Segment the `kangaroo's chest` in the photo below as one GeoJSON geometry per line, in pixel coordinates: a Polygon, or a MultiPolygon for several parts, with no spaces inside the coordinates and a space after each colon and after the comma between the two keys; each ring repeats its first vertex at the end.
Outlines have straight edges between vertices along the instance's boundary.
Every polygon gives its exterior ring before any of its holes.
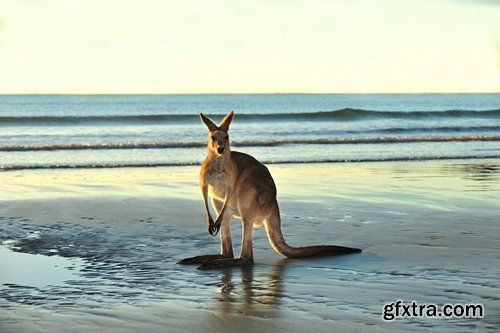
{"type": "Polygon", "coordinates": [[[230,167],[228,167],[227,163],[223,163],[223,161],[213,160],[204,163],[203,167],[202,176],[205,183],[209,185],[209,189],[211,194],[217,197],[224,197],[226,191],[228,187],[232,186],[234,180],[234,176],[232,171],[230,167]]]}

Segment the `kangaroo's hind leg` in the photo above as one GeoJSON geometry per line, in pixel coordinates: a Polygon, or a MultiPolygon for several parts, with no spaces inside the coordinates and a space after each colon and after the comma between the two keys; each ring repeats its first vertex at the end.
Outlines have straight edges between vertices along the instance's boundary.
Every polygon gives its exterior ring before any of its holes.
{"type": "MultiPolygon", "coordinates": [[[[213,255],[203,255],[187,258],[182,260],[177,263],[179,264],[201,264],[219,259],[228,258],[234,258],[231,237],[231,228],[230,224],[232,216],[229,211],[226,211],[223,216],[221,227],[220,240],[221,238],[221,253],[213,255]]],[[[216,200],[212,200],[213,206],[217,214],[220,214],[222,207],[222,202],[216,200]]]]}
{"type": "Polygon", "coordinates": [[[229,267],[240,266],[244,266],[253,264],[253,248],[252,241],[253,225],[253,221],[243,218],[243,223],[241,251],[239,258],[222,258],[210,261],[206,261],[199,266],[199,269],[212,269],[229,267]]]}

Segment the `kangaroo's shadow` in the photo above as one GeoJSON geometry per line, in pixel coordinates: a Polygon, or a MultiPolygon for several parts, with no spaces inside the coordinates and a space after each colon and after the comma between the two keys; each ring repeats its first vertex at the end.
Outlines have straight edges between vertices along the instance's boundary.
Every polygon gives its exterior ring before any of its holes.
{"type": "Polygon", "coordinates": [[[220,293],[217,297],[216,308],[222,315],[228,315],[235,314],[259,317],[275,317],[279,315],[279,307],[284,296],[283,277],[287,259],[283,259],[274,265],[266,267],[267,266],[254,265],[231,268],[227,268],[221,271],[220,284],[220,293]]]}

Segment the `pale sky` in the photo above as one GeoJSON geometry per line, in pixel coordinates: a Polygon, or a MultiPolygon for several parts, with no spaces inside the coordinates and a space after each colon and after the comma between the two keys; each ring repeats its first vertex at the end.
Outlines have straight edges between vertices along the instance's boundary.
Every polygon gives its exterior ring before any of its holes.
{"type": "Polygon", "coordinates": [[[231,0],[223,1],[197,0],[0,0],[0,93],[282,93],[293,92],[318,93],[435,92],[500,92],[500,0],[231,0]]]}

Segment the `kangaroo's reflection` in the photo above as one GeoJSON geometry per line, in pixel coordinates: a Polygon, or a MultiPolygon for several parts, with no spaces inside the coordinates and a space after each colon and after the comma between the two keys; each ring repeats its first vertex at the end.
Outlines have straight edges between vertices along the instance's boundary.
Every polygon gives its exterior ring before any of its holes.
{"type": "Polygon", "coordinates": [[[285,259],[268,268],[251,265],[246,267],[228,268],[221,272],[220,294],[217,298],[218,302],[217,309],[223,314],[233,314],[248,315],[262,317],[272,317],[277,315],[283,294],[283,289],[282,276],[286,266],[285,259]]]}

